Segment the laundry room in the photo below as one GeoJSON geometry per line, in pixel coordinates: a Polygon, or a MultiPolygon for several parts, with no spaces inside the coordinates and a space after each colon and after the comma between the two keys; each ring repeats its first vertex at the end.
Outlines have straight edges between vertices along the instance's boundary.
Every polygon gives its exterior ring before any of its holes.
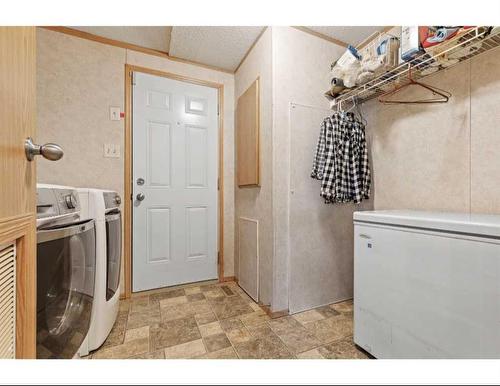
{"type": "MultiPolygon", "coordinates": [[[[271,359],[288,376],[308,384],[308,366],[332,366],[354,383],[374,382],[356,377],[343,365],[367,366],[371,363],[401,363],[401,371],[382,379],[386,382],[425,382],[407,374],[440,359],[500,359],[500,151],[500,47],[500,18],[459,15],[446,25],[399,17],[347,22],[310,18],[271,19],[255,17],[247,22],[193,21],[99,23],[77,17],[71,22],[8,23],[0,21],[0,94],[5,102],[0,109],[0,171],[2,180],[0,214],[0,359],[44,359],[48,366],[75,362],[91,368],[107,363],[131,363],[123,375],[144,363],[209,367],[211,372],[233,363],[226,380],[239,368],[260,370],[271,359]]],[[[481,360],[460,368],[465,378],[481,360]]],[[[458,378],[457,362],[449,361],[450,373],[458,378]]],[[[329,374],[329,367],[318,367],[318,374],[329,374]]],[[[328,376],[315,382],[334,382],[328,376]]],[[[147,381],[130,375],[131,382],[147,381]]],[[[264,377],[269,382],[286,379],[264,377]]]]}

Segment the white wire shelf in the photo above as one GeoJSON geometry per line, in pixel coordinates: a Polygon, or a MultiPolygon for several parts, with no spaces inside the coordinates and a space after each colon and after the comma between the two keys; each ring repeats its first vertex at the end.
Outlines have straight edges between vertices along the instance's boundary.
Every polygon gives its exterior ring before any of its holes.
{"type": "Polygon", "coordinates": [[[475,27],[451,39],[433,47],[426,52],[420,55],[408,62],[405,62],[373,79],[355,87],[345,89],[341,94],[331,101],[332,107],[338,104],[351,103],[355,101],[358,103],[362,103],[380,96],[392,90],[397,86],[401,86],[409,83],[410,72],[413,79],[417,80],[452,67],[456,65],[500,46],[500,34],[489,34],[489,27],[475,27]]]}

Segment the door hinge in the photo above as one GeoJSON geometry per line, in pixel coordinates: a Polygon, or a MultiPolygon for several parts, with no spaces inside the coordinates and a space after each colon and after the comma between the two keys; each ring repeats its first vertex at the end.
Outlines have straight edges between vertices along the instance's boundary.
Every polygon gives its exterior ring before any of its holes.
{"type": "Polygon", "coordinates": [[[132,85],[135,86],[136,84],[136,73],[132,71],[131,70],[132,85]]]}
{"type": "Polygon", "coordinates": [[[133,195],[131,192],[130,197],[131,202],[133,199],[133,195]]]}
{"type": "Polygon", "coordinates": [[[217,261],[219,265],[220,263],[220,251],[218,251],[217,254],[217,261]]]}
{"type": "Polygon", "coordinates": [[[218,178],[217,181],[217,190],[220,190],[220,178],[218,178]]]}
{"type": "Polygon", "coordinates": [[[218,102],[217,107],[217,114],[219,117],[220,113],[220,105],[218,102]]]}

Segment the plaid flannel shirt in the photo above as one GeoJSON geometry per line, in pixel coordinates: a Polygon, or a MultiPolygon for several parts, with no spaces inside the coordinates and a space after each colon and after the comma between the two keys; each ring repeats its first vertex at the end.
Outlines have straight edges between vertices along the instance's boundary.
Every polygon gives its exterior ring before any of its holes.
{"type": "Polygon", "coordinates": [[[327,117],[321,124],[320,134],[313,163],[311,177],[322,181],[320,194],[324,199],[326,203],[360,202],[364,199],[368,199],[370,194],[371,177],[370,172],[364,125],[350,113],[339,113],[335,112],[331,117],[327,117]]]}

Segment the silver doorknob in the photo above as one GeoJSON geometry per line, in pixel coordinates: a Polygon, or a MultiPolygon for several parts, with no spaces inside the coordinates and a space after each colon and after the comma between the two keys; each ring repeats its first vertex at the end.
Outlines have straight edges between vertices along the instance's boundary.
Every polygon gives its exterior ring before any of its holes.
{"type": "Polygon", "coordinates": [[[145,195],[142,193],[140,193],[136,195],[136,199],[139,201],[143,201],[145,199],[145,195]]]}
{"type": "Polygon", "coordinates": [[[41,155],[45,158],[49,160],[54,161],[58,160],[62,158],[64,153],[62,149],[59,145],[53,143],[49,143],[41,145],[34,144],[32,138],[28,137],[25,141],[25,154],[28,161],[33,161],[36,155],[41,155]]]}

